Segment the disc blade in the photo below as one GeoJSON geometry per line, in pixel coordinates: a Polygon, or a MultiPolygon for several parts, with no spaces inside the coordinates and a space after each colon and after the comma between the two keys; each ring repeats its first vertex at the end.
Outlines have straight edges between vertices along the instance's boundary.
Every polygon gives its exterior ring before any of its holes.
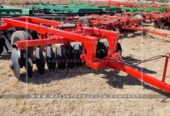
{"type": "Polygon", "coordinates": [[[43,54],[41,49],[39,48],[41,47],[37,47],[35,51],[36,65],[37,69],[40,74],[44,74],[45,70],[45,62],[43,54]]]}
{"type": "Polygon", "coordinates": [[[46,50],[46,54],[47,66],[50,72],[52,69],[54,71],[56,67],[56,61],[55,54],[51,46],[47,46],[46,50]]]}
{"type": "Polygon", "coordinates": [[[20,78],[20,68],[19,61],[20,55],[20,51],[15,48],[12,50],[11,59],[10,61],[12,66],[11,67],[13,71],[15,76],[18,78],[20,78]]]}

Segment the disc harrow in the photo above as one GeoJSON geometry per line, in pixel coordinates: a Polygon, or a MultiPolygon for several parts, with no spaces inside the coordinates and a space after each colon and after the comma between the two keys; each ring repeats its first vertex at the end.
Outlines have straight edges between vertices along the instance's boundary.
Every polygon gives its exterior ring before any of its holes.
{"type": "Polygon", "coordinates": [[[55,21],[48,20],[30,17],[23,16],[18,18],[10,18],[12,19],[4,18],[3,23],[0,27],[0,30],[3,31],[13,28],[22,29],[13,33],[11,39],[12,47],[12,52],[10,62],[10,66],[12,70],[17,78],[21,78],[20,75],[20,68],[26,68],[26,74],[30,77],[34,75],[32,69],[34,64],[36,64],[37,70],[42,75],[45,71],[45,63],[47,63],[48,68],[51,72],[51,70],[68,68],[72,68],[75,66],[80,66],[84,64],[93,69],[97,70],[101,68],[105,67],[125,72],[130,75],[163,91],[170,93],[170,84],[165,82],[166,73],[169,56],[170,54],[164,55],[166,59],[163,73],[162,80],[158,80],[158,79],[133,68],[123,61],[122,62],[121,53],[122,51],[121,46],[118,42],[119,34],[118,32],[88,27],[80,27],[79,25],[63,23],[55,21]],[[27,29],[36,32],[40,37],[35,39],[30,36],[32,35],[28,33],[27,29]],[[106,42],[102,41],[105,40],[106,42]]]}
{"type": "Polygon", "coordinates": [[[161,4],[155,2],[157,1],[150,1],[146,2],[148,1],[142,2],[144,1],[132,2],[129,1],[123,2],[113,0],[103,1],[98,1],[96,0],[96,3],[95,4],[100,6],[101,5],[110,6],[114,6],[121,9],[121,11],[132,12],[157,12],[161,13],[165,12],[169,12],[169,8],[170,6],[165,3],[161,4]]]}
{"type": "Polygon", "coordinates": [[[170,23],[170,13],[154,13],[156,12],[149,13],[143,12],[143,17],[145,21],[150,20],[152,22],[154,22],[154,27],[157,28],[163,29],[167,24],[167,27],[170,23]]]}
{"type": "MultiPolygon", "coordinates": [[[[117,32],[126,31],[140,31],[145,33],[149,33],[155,35],[157,35],[163,37],[168,37],[169,39],[170,35],[169,34],[152,30],[148,29],[147,29],[144,27],[143,27],[142,23],[146,21],[146,18],[138,18],[132,17],[132,13],[126,13],[122,14],[115,14],[114,16],[108,15],[91,15],[83,17],[77,17],[79,16],[74,17],[70,17],[66,18],[65,22],[75,22],[79,24],[80,26],[85,27],[83,26],[90,27],[96,27],[102,29],[104,29],[112,31],[119,31],[117,32]]],[[[167,20],[168,18],[167,22],[169,22],[169,17],[166,17],[167,20]]],[[[149,19],[148,17],[147,19],[149,19]]],[[[160,17],[159,19],[161,19],[160,17]]],[[[163,23],[163,20],[162,21],[163,23]]]]}

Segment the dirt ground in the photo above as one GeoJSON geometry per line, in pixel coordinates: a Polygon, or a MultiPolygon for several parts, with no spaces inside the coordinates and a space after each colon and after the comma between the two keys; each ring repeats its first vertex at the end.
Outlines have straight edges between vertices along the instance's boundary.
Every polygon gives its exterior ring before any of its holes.
{"type": "MultiPolygon", "coordinates": [[[[169,110],[170,104],[170,99],[165,99],[164,93],[163,93],[152,87],[144,84],[131,76],[125,73],[119,72],[113,70],[103,69],[98,71],[94,71],[85,66],[81,67],[74,68],[73,70],[66,70],[58,72],[50,72],[46,71],[45,75],[39,75],[34,66],[34,71],[33,78],[22,81],[18,81],[13,74],[9,67],[9,56],[4,56],[0,58],[0,97],[6,95],[10,98],[0,98],[0,116],[7,115],[11,116],[24,115],[35,115],[39,116],[44,115],[58,116],[63,115],[65,116],[70,115],[76,116],[83,115],[92,116],[94,115],[101,116],[105,115],[110,116],[114,115],[119,116],[170,116],[169,110]],[[148,98],[121,98],[117,97],[113,98],[92,98],[88,97],[83,99],[79,98],[70,99],[64,98],[59,99],[55,98],[16,98],[11,95],[19,96],[20,95],[34,95],[36,94],[41,95],[58,95],[62,94],[81,95],[122,95],[132,95],[136,96],[149,95],[156,96],[152,99],[148,98]],[[157,96],[162,96],[159,98],[155,97],[157,96]]],[[[134,33],[125,33],[121,34],[119,42],[121,43],[123,50],[123,58],[128,61],[137,61],[149,58],[153,56],[162,55],[166,53],[170,52],[169,38],[163,38],[158,36],[154,36],[150,34],[144,35],[138,31],[134,33]]],[[[155,61],[142,64],[133,67],[155,77],[161,79],[164,62],[164,58],[155,61]]],[[[166,81],[170,83],[170,72],[168,69],[167,73],[167,77],[166,81]]],[[[170,33],[170,31],[156,29],[154,30],[170,33]]],[[[24,69],[22,69],[21,74],[25,75],[24,74],[24,69]]],[[[152,27],[149,28],[153,29],[152,27]]]]}

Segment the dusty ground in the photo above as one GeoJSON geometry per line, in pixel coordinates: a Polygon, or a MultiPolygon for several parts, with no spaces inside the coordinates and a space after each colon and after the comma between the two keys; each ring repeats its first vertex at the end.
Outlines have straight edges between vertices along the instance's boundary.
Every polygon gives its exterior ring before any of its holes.
{"type": "MultiPolygon", "coordinates": [[[[124,115],[129,116],[148,116],[152,115],[156,116],[160,116],[170,115],[169,111],[170,103],[170,99],[166,99],[164,102],[160,102],[167,97],[156,98],[156,95],[164,95],[164,94],[150,86],[145,85],[139,81],[125,73],[119,73],[115,71],[103,69],[99,71],[94,71],[84,66],[80,68],[76,68],[71,71],[66,70],[62,72],[50,72],[46,71],[46,74],[42,76],[37,73],[36,68],[34,68],[34,74],[33,78],[26,81],[19,81],[17,80],[8,66],[9,57],[4,57],[0,59],[0,95],[9,95],[10,98],[0,98],[0,116],[3,115],[45,115],[76,115],[74,116],[82,115],[86,115],[90,116],[95,115],[107,115],[111,116],[113,115],[120,116],[124,115]],[[87,94],[91,95],[93,94],[104,95],[102,94],[112,95],[116,94],[127,95],[133,94],[134,95],[155,95],[155,98],[151,99],[147,98],[132,98],[128,99],[126,98],[102,99],[90,99],[92,98],[80,99],[77,98],[73,99],[63,99],[47,98],[49,99],[41,98],[13,98],[12,95],[24,95],[27,94],[31,95],[38,94],[78,94],[76,95],[87,94]]],[[[123,55],[124,59],[131,61],[135,61],[149,58],[153,56],[160,55],[165,53],[170,52],[169,39],[164,38],[156,36],[149,35],[145,36],[138,32],[139,33],[127,34],[125,33],[121,35],[120,40],[119,40],[123,48],[123,55]]],[[[156,61],[143,64],[134,67],[160,79],[163,70],[164,58],[156,61]]],[[[167,79],[166,81],[170,83],[170,72],[168,69],[167,79]]],[[[22,74],[24,74],[24,70],[22,69],[22,74]]],[[[170,31],[162,31],[168,33],[170,31]]]]}

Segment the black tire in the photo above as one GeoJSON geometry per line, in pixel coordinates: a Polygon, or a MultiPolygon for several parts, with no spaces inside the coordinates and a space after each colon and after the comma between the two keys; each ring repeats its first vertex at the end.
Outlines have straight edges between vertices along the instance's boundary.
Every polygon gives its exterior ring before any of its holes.
{"type": "Polygon", "coordinates": [[[80,17],[79,19],[79,23],[80,22],[84,24],[80,26],[83,26],[90,27],[91,24],[90,23],[89,19],[86,17],[80,17]]]}

